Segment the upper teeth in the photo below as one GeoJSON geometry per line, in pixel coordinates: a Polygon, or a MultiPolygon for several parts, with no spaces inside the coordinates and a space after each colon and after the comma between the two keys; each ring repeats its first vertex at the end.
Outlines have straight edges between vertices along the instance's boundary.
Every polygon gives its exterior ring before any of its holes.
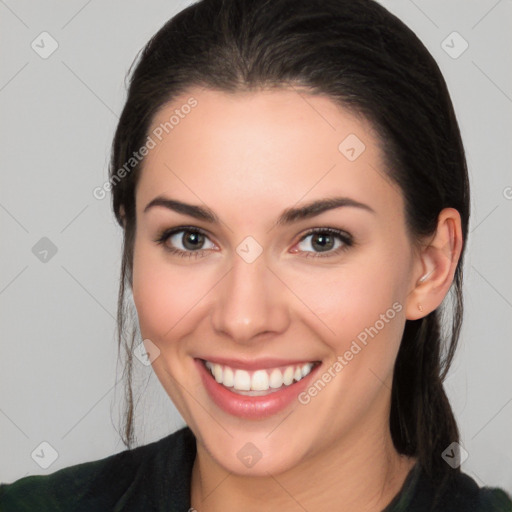
{"type": "Polygon", "coordinates": [[[271,388],[278,388],[292,384],[294,380],[299,381],[310,373],[314,363],[308,363],[301,365],[291,365],[286,367],[263,369],[250,372],[240,369],[235,369],[228,366],[206,361],[205,364],[212,374],[217,382],[227,387],[231,387],[236,390],[245,391],[265,391],[271,388]]]}

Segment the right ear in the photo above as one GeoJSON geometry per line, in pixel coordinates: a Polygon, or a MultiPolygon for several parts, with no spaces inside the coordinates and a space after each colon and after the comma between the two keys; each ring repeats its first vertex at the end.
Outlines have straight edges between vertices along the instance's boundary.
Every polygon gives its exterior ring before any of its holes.
{"type": "Polygon", "coordinates": [[[123,224],[123,228],[126,228],[126,217],[125,210],[123,205],[121,205],[119,209],[119,214],[121,218],[123,224]]]}

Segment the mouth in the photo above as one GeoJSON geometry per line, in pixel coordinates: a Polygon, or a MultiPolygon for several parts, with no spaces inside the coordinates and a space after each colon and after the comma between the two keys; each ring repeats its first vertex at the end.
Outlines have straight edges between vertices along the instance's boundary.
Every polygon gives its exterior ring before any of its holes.
{"type": "Polygon", "coordinates": [[[247,396],[263,396],[270,393],[276,392],[291,385],[295,382],[299,382],[311,372],[316,362],[310,362],[302,364],[283,366],[265,369],[260,369],[253,371],[249,371],[203,360],[204,365],[210,372],[217,382],[234,393],[247,396]]]}
{"type": "Polygon", "coordinates": [[[205,388],[213,402],[226,412],[236,416],[251,419],[264,418],[279,412],[291,404],[304,389],[308,386],[321,363],[320,361],[307,361],[295,362],[284,365],[270,366],[262,362],[258,368],[258,362],[250,363],[251,370],[204,359],[195,359],[205,388]]]}

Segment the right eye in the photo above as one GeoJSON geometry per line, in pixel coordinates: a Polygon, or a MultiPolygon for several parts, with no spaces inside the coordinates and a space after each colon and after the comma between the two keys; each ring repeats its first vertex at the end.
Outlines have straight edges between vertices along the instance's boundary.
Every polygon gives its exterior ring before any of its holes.
{"type": "Polygon", "coordinates": [[[216,246],[210,241],[211,246],[206,248],[203,247],[206,240],[209,240],[208,236],[200,228],[183,226],[182,227],[165,230],[159,234],[155,241],[158,244],[163,245],[165,250],[181,257],[196,257],[205,256],[205,253],[216,246]]]}

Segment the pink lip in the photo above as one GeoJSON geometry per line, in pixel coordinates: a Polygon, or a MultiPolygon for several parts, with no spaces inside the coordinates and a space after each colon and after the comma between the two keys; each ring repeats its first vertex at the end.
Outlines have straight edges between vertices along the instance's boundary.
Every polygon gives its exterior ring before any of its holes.
{"type": "MultiPolygon", "coordinates": [[[[248,419],[262,419],[267,418],[283,410],[298,398],[296,397],[309,386],[312,379],[320,365],[315,366],[310,373],[306,377],[299,381],[278,391],[273,392],[265,396],[249,396],[236,394],[217,382],[216,381],[200,359],[195,359],[195,362],[206,390],[213,402],[224,411],[235,416],[248,419]]],[[[234,367],[243,368],[243,366],[237,366],[232,359],[229,365],[233,364],[234,367]]],[[[276,360],[271,361],[274,365],[276,360]]]]}

